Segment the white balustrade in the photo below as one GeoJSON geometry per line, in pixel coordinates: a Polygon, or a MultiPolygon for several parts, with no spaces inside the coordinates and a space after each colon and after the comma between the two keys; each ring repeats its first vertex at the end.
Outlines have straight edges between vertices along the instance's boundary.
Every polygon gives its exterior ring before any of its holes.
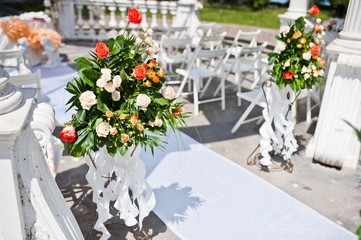
{"type": "Polygon", "coordinates": [[[168,26],[188,26],[195,29],[199,24],[197,12],[202,6],[197,0],[187,1],[182,0],[176,1],[168,1],[140,0],[116,0],[112,1],[90,0],[55,0],[53,3],[58,29],[64,39],[104,40],[117,35],[123,31],[127,24],[127,9],[130,7],[136,7],[142,15],[143,19],[140,26],[132,24],[129,27],[134,30],[151,27],[155,33],[163,33],[167,31],[168,26]]]}

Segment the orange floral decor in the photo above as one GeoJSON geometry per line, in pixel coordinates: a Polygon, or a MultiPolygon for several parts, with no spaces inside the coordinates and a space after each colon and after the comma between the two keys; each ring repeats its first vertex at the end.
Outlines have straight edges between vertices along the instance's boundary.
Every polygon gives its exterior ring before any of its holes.
{"type": "Polygon", "coordinates": [[[2,28],[5,35],[12,41],[16,41],[21,38],[24,37],[28,37],[28,36],[30,32],[30,28],[27,22],[24,20],[17,18],[12,18],[8,21],[2,21],[1,24],[1,28],[2,28]]]}
{"type": "Polygon", "coordinates": [[[37,28],[29,26],[28,22],[19,18],[12,17],[10,20],[1,22],[1,27],[4,33],[11,41],[15,42],[19,39],[25,37],[28,41],[31,48],[35,50],[38,49],[43,50],[43,46],[41,44],[41,39],[45,37],[49,38],[53,44],[55,49],[57,49],[61,43],[61,36],[54,30],[50,28],[37,28]]]}

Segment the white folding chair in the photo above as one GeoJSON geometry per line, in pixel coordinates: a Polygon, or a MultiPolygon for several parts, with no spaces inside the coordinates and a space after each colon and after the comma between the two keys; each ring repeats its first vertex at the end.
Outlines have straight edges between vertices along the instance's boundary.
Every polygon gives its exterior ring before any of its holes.
{"type": "Polygon", "coordinates": [[[250,104],[247,108],[242,114],[241,116],[232,129],[231,132],[233,134],[236,132],[241,125],[252,121],[258,120],[257,124],[259,124],[263,117],[262,115],[248,119],[247,118],[254,108],[255,106],[259,106],[263,108],[267,107],[264,95],[264,94],[261,88],[256,89],[245,92],[239,92],[237,93],[237,97],[247,101],[251,103],[250,104]]]}
{"type": "Polygon", "coordinates": [[[165,36],[169,38],[189,38],[189,27],[187,26],[171,26],[173,27],[168,27],[165,33],[165,36]]]}
{"type": "Polygon", "coordinates": [[[11,49],[6,49],[0,50],[0,63],[1,67],[12,75],[20,74],[23,70],[22,68],[26,68],[25,70],[29,70],[27,68],[24,63],[24,59],[22,53],[21,48],[17,47],[15,47],[11,49]]]}
{"type": "MultiPolygon", "coordinates": [[[[196,52],[202,49],[204,50],[208,50],[223,49],[223,42],[227,32],[223,32],[222,34],[210,36],[204,36],[195,42],[193,43],[196,45],[192,46],[196,49],[192,52],[187,54],[189,55],[188,62],[187,61],[186,65],[182,66],[183,68],[176,69],[177,74],[182,76],[183,78],[183,79],[178,90],[178,97],[183,91],[185,86],[188,81],[188,79],[184,77],[184,72],[191,67],[195,63],[193,62],[195,59],[196,63],[195,61],[196,66],[200,67],[200,63],[202,62],[209,61],[208,65],[214,65],[214,60],[212,59],[207,58],[203,59],[196,56],[196,52]]],[[[191,86],[192,85],[188,84],[188,92],[192,91],[191,86]]]]}
{"type": "Polygon", "coordinates": [[[17,87],[21,88],[24,87],[30,87],[30,86],[27,85],[31,85],[31,87],[35,84],[36,86],[36,98],[38,102],[41,102],[42,101],[41,94],[41,74],[40,70],[38,70],[34,73],[26,74],[22,75],[18,75],[10,76],[9,81],[11,83],[17,87]]]}
{"type": "MultiPolygon", "coordinates": [[[[245,74],[253,73],[253,77],[252,82],[250,89],[254,89],[261,81],[262,77],[266,72],[268,67],[268,63],[262,61],[262,53],[268,43],[266,42],[261,45],[254,47],[247,47],[239,48],[234,58],[230,58],[231,54],[230,56],[229,50],[224,60],[224,68],[227,74],[227,78],[232,73],[235,77],[235,83],[237,87],[237,93],[241,91],[242,83],[245,78],[245,74]]],[[[215,97],[220,89],[219,85],[214,94],[215,97]]],[[[238,106],[242,105],[241,104],[241,98],[238,98],[238,106]]],[[[233,84],[229,86],[234,86],[233,84]]]]}
{"type": "Polygon", "coordinates": [[[177,69],[176,71],[179,75],[183,76],[183,79],[180,88],[178,89],[177,96],[180,96],[184,87],[187,82],[192,81],[192,86],[194,106],[194,113],[197,117],[199,110],[199,105],[205,103],[217,101],[221,101],[221,107],[223,111],[225,108],[225,96],[223,68],[223,59],[225,55],[226,51],[225,49],[209,50],[205,50],[198,47],[194,53],[191,60],[186,69],[177,69]],[[211,82],[215,81],[219,79],[221,88],[221,97],[207,97],[206,99],[202,99],[205,92],[209,86],[211,82]],[[203,86],[203,80],[206,80],[205,84],[203,86]],[[200,97],[198,96],[200,91],[200,97]]]}
{"type": "Polygon", "coordinates": [[[180,64],[180,68],[183,68],[185,63],[186,64],[189,60],[189,55],[191,51],[191,46],[192,40],[191,38],[187,38],[169,37],[162,36],[160,43],[160,49],[158,54],[158,58],[159,62],[162,62],[165,67],[165,70],[170,72],[168,73],[172,74],[173,72],[173,65],[180,64]]]}

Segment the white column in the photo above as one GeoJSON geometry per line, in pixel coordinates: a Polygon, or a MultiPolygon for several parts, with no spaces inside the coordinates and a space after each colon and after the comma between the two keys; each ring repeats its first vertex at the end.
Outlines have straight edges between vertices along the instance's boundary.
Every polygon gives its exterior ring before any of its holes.
{"type": "Polygon", "coordinates": [[[327,46],[326,51],[332,56],[319,116],[314,136],[307,147],[306,153],[308,157],[312,157],[317,161],[330,165],[338,167],[347,167],[355,169],[358,163],[360,149],[360,145],[354,132],[344,121],[345,120],[350,122],[359,129],[361,128],[361,33],[361,14],[361,4],[359,0],[350,0],[346,17],[344,29],[337,38],[327,46]]]}
{"type": "Polygon", "coordinates": [[[289,7],[286,13],[278,15],[279,18],[281,23],[281,26],[288,25],[289,25],[289,23],[301,16],[303,16],[306,14],[309,7],[309,0],[290,0],[289,5],[289,7]]]}
{"type": "Polygon", "coordinates": [[[57,14],[58,20],[58,24],[57,24],[59,28],[58,30],[64,39],[65,38],[75,38],[75,21],[74,4],[73,0],[64,0],[60,1],[56,1],[56,8],[58,12],[57,14]]]}

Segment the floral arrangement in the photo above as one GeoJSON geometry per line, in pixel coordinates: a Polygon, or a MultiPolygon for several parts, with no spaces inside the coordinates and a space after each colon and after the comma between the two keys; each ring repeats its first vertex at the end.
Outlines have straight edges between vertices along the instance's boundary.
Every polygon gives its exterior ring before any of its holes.
{"type": "MultiPolygon", "coordinates": [[[[83,156],[102,147],[106,147],[108,153],[112,156],[118,152],[124,156],[130,146],[140,144],[144,149],[150,148],[153,152],[155,147],[163,147],[164,142],[160,141],[158,136],[166,134],[168,126],[174,130],[180,126],[185,126],[184,120],[188,114],[183,112],[183,104],[176,101],[174,88],[163,86],[165,81],[165,72],[153,55],[159,50],[158,44],[152,38],[152,29],[143,29],[142,33],[137,37],[127,34],[127,26],[123,34],[108,40],[106,44],[98,41],[94,50],[90,54],[90,58],[83,57],[74,60],[79,68],[78,75],[67,84],[66,89],[72,96],[68,102],[69,108],[73,108],[77,111],[59,134],[62,140],[68,142],[67,149],[70,154],[77,157],[83,156]]],[[[128,13],[128,24],[140,24],[142,20],[141,14],[134,8],[129,8],[128,13]]]]}
{"type": "Polygon", "coordinates": [[[325,61],[321,57],[321,47],[324,43],[323,36],[325,35],[324,28],[321,23],[321,19],[317,17],[315,25],[309,24],[307,18],[318,14],[320,10],[315,4],[308,12],[307,16],[303,16],[296,19],[294,24],[290,26],[282,26],[280,33],[276,38],[278,41],[275,52],[269,53],[268,63],[273,66],[273,70],[272,75],[280,89],[284,88],[288,84],[295,92],[306,88],[310,89],[315,85],[320,85],[324,72],[325,61]]]}
{"type": "Polygon", "coordinates": [[[44,36],[50,39],[56,49],[58,48],[61,43],[61,36],[54,30],[50,28],[45,28],[33,27],[29,26],[28,22],[19,18],[12,17],[7,21],[1,21],[1,27],[6,36],[12,41],[15,42],[21,38],[25,37],[29,41],[29,46],[33,49],[42,49],[41,40],[44,36]]]}

